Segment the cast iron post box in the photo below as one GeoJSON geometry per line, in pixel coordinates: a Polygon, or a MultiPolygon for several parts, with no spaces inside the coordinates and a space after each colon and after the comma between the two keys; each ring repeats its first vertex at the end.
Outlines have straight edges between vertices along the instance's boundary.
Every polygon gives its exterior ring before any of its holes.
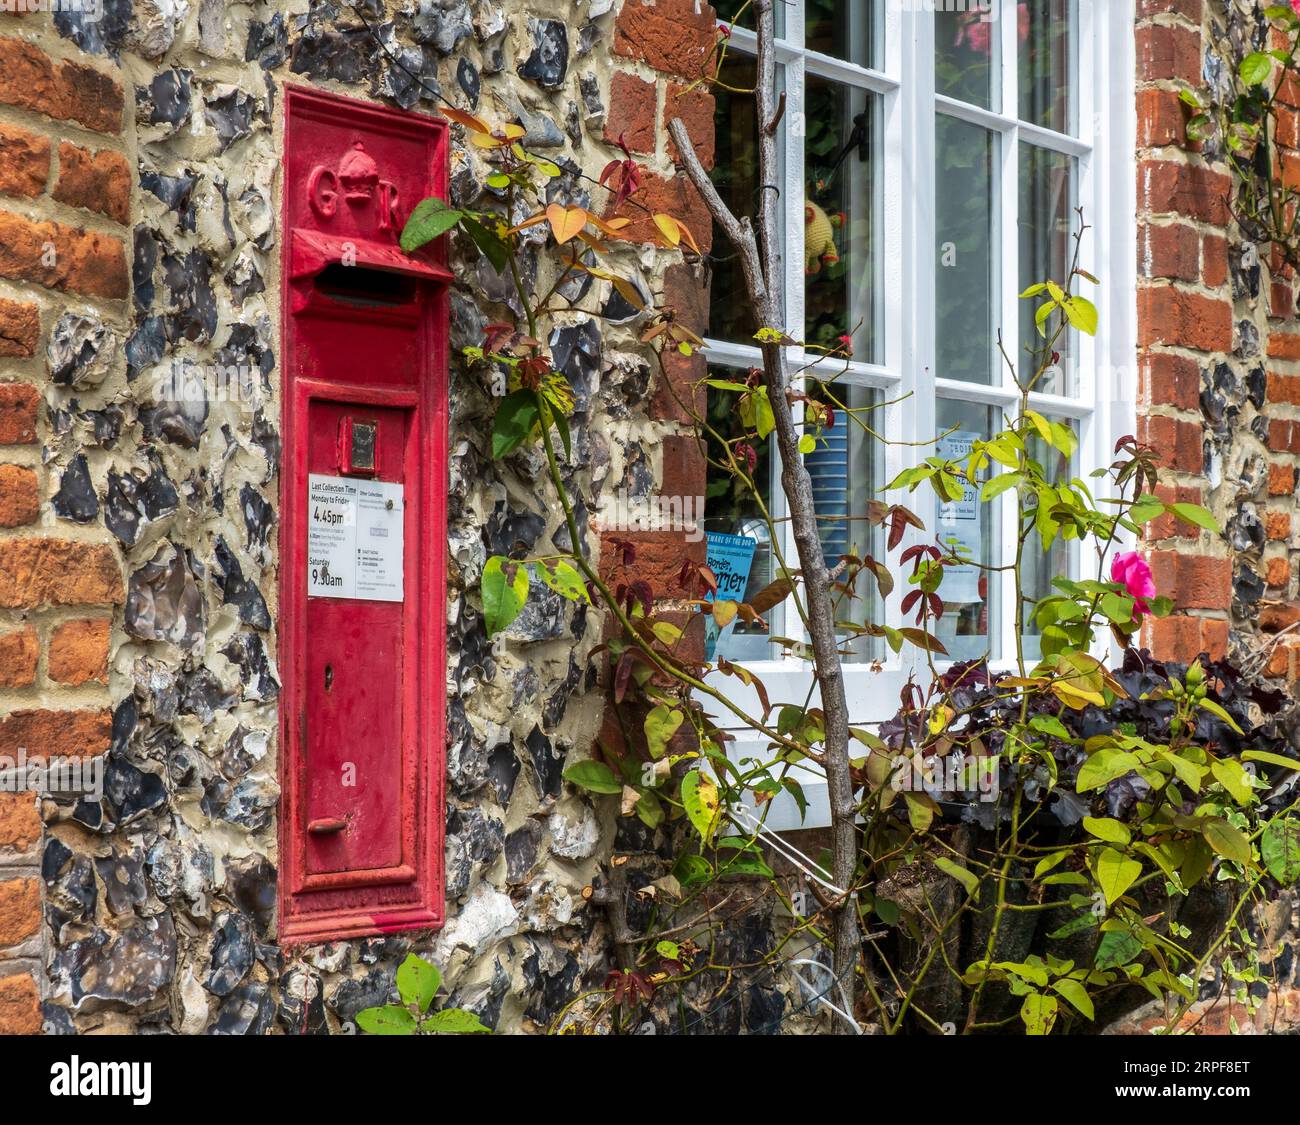
{"type": "Polygon", "coordinates": [[[414,205],[428,195],[447,196],[446,122],[311,90],[287,87],[284,143],[282,280],[283,368],[283,457],[280,596],[281,736],[280,937],[288,944],[441,925],[443,918],[443,776],[445,725],[445,575],[448,275],[441,246],[407,256],[397,245],[402,226],[414,205]]]}

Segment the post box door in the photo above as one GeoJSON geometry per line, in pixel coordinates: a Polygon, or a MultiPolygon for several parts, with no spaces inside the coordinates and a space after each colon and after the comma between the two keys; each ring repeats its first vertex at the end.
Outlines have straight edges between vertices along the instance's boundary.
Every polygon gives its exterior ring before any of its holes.
{"type": "Polygon", "coordinates": [[[411,411],[313,399],[308,408],[307,600],[305,814],[307,874],[349,871],[390,872],[404,866],[402,824],[409,814],[402,807],[404,756],[409,757],[412,731],[404,711],[406,674],[405,575],[419,573],[419,531],[408,524],[407,453],[411,411]]]}

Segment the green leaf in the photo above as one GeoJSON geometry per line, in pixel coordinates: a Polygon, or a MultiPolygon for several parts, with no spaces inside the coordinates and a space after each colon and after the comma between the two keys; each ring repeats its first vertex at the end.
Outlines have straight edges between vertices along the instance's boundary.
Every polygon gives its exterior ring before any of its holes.
{"type": "Polygon", "coordinates": [[[793,778],[784,778],[781,785],[790,793],[799,809],[801,822],[806,816],[808,804],[802,784],[793,778]]]}
{"type": "Polygon", "coordinates": [[[661,704],[654,707],[644,721],[643,727],[651,757],[657,759],[663,756],[667,749],[669,743],[684,720],[684,715],[679,709],[672,709],[661,704]]]}
{"type": "Polygon", "coordinates": [[[499,275],[507,270],[511,254],[510,246],[481,222],[466,213],[461,220],[462,228],[488,260],[499,275]]]}
{"type": "Polygon", "coordinates": [[[1095,1014],[1094,1006],[1086,989],[1081,982],[1067,978],[1063,978],[1053,982],[1051,987],[1064,998],[1077,1010],[1089,1020],[1094,1020],[1095,1014]]]}
{"type": "Polygon", "coordinates": [[[569,562],[562,560],[546,560],[537,563],[537,574],[547,586],[567,599],[576,602],[588,602],[588,597],[585,582],[580,572],[569,562]]]}
{"type": "Polygon", "coordinates": [[[936,808],[934,800],[924,793],[903,792],[910,824],[914,831],[921,833],[928,831],[932,823],[936,808]]]}
{"type": "Polygon", "coordinates": [[[648,790],[641,793],[634,810],[641,821],[653,830],[658,827],[665,819],[665,811],[662,803],[654,792],[648,790]]]}
{"type": "Polygon", "coordinates": [[[1047,875],[1041,881],[1043,886],[1069,885],[1082,886],[1090,885],[1088,879],[1080,873],[1071,871],[1066,871],[1047,875]]]}
{"type": "Polygon", "coordinates": [[[439,1011],[421,1023],[421,1030],[437,1034],[491,1034],[491,1029],[486,1026],[471,1012],[457,1008],[450,1008],[439,1011]]]}
{"type": "Polygon", "coordinates": [[[1164,514],[1167,509],[1164,502],[1151,494],[1143,494],[1137,498],[1129,508],[1128,515],[1133,522],[1140,524],[1150,521],[1164,514]]]}
{"type": "Polygon", "coordinates": [[[503,398],[497,409],[493,424],[492,445],[492,458],[497,459],[505,457],[520,447],[531,436],[539,418],[537,398],[535,391],[521,388],[503,398]]]}
{"type": "Polygon", "coordinates": [[[774,873],[759,855],[741,855],[725,864],[725,874],[755,875],[770,878],[774,877],[774,873]]]}
{"type": "Polygon", "coordinates": [[[1089,300],[1081,296],[1072,296],[1066,298],[1062,306],[1071,325],[1078,330],[1089,335],[1096,335],[1099,319],[1097,307],[1089,300]]]}
{"type": "Polygon", "coordinates": [[[1221,759],[1213,762],[1211,768],[1213,775],[1238,804],[1245,805],[1250,803],[1254,792],[1249,776],[1238,761],[1234,759],[1221,759]]]}
{"type": "Polygon", "coordinates": [[[1020,1014],[1029,1035],[1047,1035],[1051,1030],[1058,1015],[1059,1005],[1055,997],[1035,992],[1026,996],[1021,1008],[1020,1014]]]}
{"type": "Polygon", "coordinates": [[[1105,896],[1108,905],[1113,904],[1135,882],[1142,872],[1141,863],[1112,848],[1104,848],[1097,855],[1094,862],[1094,874],[1100,888],[1105,896]]]}
{"type": "Polygon", "coordinates": [[[1093,789],[1099,788],[1115,778],[1127,774],[1141,764],[1136,755],[1113,748],[1098,749],[1080,768],[1076,784],[1076,790],[1081,793],[1093,789]]]}
{"type": "Polygon", "coordinates": [[[410,253],[450,230],[461,220],[463,212],[448,208],[443,200],[431,197],[420,201],[413,210],[404,227],[400,237],[400,245],[403,251],[410,253]]]}
{"type": "Polygon", "coordinates": [[[1102,818],[1084,817],[1082,823],[1086,831],[1099,839],[1112,844],[1127,845],[1131,840],[1131,834],[1127,826],[1117,820],[1110,818],[1102,818]]]}
{"type": "Polygon", "coordinates": [[[1072,458],[1078,444],[1078,437],[1073,427],[1064,423],[1052,422],[1050,424],[1053,437],[1052,445],[1061,452],[1067,458],[1072,458]]]}
{"type": "Polygon", "coordinates": [[[408,1009],[394,1004],[380,1007],[373,1007],[359,1011],[356,1016],[356,1024],[365,1032],[378,1035],[410,1035],[415,1033],[416,1023],[414,1016],[408,1009]]]}
{"type": "Polygon", "coordinates": [[[590,792],[605,794],[617,794],[622,792],[623,785],[615,776],[608,766],[595,760],[586,760],[575,764],[564,771],[563,777],[571,783],[590,792]]]}
{"type": "Polygon", "coordinates": [[[1149,601],[1148,603],[1152,616],[1159,618],[1164,618],[1170,616],[1176,606],[1171,596],[1159,595],[1149,601]]]}
{"type": "Polygon", "coordinates": [[[1114,930],[1103,934],[1094,958],[1094,968],[1100,970],[1128,964],[1142,953],[1142,945],[1135,936],[1122,930],[1114,930]]]}
{"type": "Polygon", "coordinates": [[[1180,753],[1160,747],[1156,750],[1160,758],[1171,766],[1178,777],[1186,786],[1194,792],[1199,793],[1207,770],[1190,761],[1180,753]]]}
{"type": "Polygon", "coordinates": [[[1029,725],[1031,729],[1039,733],[1052,736],[1064,741],[1071,741],[1073,736],[1057,716],[1049,715],[1038,715],[1031,719],[1029,725]]]}
{"type": "Polygon", "coordinates": [[[1033,878],[1037,880],[1057,866],[1070,855],[1070,850],[1062,849],[1039,860],[1034,869],[1033,878]]]}
{"type": "Polygon", "coordinates": [[[413,954],[408,954],[397,970],[396,979],[399,994],[404,1004],[417,1006],[421,1014],[427,1012],[441,983],[441,973],[437,967],[413,954]]]}
{"type": "Polygon", "coordinates": [[[548,407],[549,420],[559,432],[566,462],[572,461],[571,433],[567,417],[559,410],[548,407]]]}
{"type": "Polygon", "coordinates": [[[933,861],[936,867],[962,884],[972,901],[978,901],[979,881],[976,875],[964,867],[945,857],[938,857],[933,861]]]}
{"type": "Polygon", "coordinates": [[[775,418],[765,387],[760,392],[751,396],[755,401],[755,414],[754,427],[760,440],[769,436],[775,427],[775,418]]]}
{"type": "Polygon", "coordinates": [[[981,488],[981,500],[986,501],[993,499],[1010,488],[1021,483],[1024,478],[1023,473],[1002,473],[987,480],[981,488]]]}
{"type": "Polygon", "coordinates": [[[1202,834],[1215,853],[1231,861],[1248,866],[1251,856],[1251,847],[1248,839],[1241,831],[1225,820],[1215,819],[1202,825],[1202,834]]]}
{"type": "Polygon", "coordinates": [[[1168,510],[1183,522],[1197,526],[1219,534],[1222,530],[1217,520],[1206,508],[1196,504],[1181,502],[1168,504],[1168,510]]]}
{"type": "Polygon", "coordinates": [[[718,794],[716,785],[697,770],[693,770],[683,778],[681,786],[682,801],[688,818],[705,843],[711,839],[719,806],[718,794]]]}
{"type": "Polygon", "coordinates": [[[800,438],[798,449],[800,453],[806,456],[812,453],[816,450],[816,439],[814,435],[806,433],[800,438]]]}
{"type": "Polygon", "coordinates": [[[1300,760],[1291,759],[1271,752],[1251,750],[1244,752],[1241,756],[1243,761],[1259,761],[1291,770],[1300,770],[1300,760]]]}
{"type": "Polygon", "coordinates": [[[711,880],[714,873],[712,865],[702,855],[687,853],[679,857],[673,868],[673,873],[683,887],[703,884],[711,880]]]}
{"type": "Polygon", "coordinates": [[[1273,60],[1264,52],[1255,51],[1248,54],[1243,58],[1238,68],[1238,74],[1242,82],[1248,86],[1256,86],[1266,82],[1272,72],[1273,60]]]}
{"type": "Polygon", "coordinates": [[[1046,986],[1048,982],[1048,976],[1041,959],[1036,956],[1031,956],[1023,962],[1002,961],[993,963],[992,967],[1009,973],[1038,986],[1046,986]]]}
{"type": "Polygon", "coordinates": [[[501,556],[491,556],[484,567],[481,579],[481,591],[486,629],[489,637],[503,630],[516,618],[526,602],[529,588],[529,577],[527,567],[520,563],[501,556]]]}
{"type": "Polygon", "coordinates": [[[1130,597],[1111,592],[1103,595],[1100,600],[1099,607],[1104,615],[1112,622],[1119,625],[1125,625],[1132,622],[1135,605],[1134,600],[1130,597]]]}
{"type": "Polygon", "coordinates": [[[1260,848],[1262,857],[1269,874],[1285,887],[1300,881],[1300,818],[1277,816],[1266,825],[1260,839],[1260,848]]]}
{"type": "Polygon", "coordinates": [[[1073,918],[1047,935],[1050,939],[1059,940],[1081,932],[1097,929],[1097,919],[1090,909],[1079,913],[1073,918]]]}

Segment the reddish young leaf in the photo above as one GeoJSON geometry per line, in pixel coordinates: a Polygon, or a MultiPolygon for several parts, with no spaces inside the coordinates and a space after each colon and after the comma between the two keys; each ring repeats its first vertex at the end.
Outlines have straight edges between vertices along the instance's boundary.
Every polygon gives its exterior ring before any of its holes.
{"type": "Polygon", "coordinates": [[[653,611],[654,594],[651,586],[646,580],[639,580],[632,583],[627,592],[627,609],[630,614],[635,603],[641,603],[644,614],[648,616],[653,611]]]}

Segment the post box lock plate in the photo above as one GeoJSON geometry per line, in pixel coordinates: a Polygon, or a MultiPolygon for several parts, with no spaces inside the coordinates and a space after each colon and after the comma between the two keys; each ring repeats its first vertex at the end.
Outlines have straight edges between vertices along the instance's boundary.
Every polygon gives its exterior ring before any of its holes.
{"type": "Polygon", "coordinates": [[[340,420],[339,443],[339,466],[341,474],[352,476],[376,476],[379,470],[378,457],[378,422],[345,416],[340,420]]]}

